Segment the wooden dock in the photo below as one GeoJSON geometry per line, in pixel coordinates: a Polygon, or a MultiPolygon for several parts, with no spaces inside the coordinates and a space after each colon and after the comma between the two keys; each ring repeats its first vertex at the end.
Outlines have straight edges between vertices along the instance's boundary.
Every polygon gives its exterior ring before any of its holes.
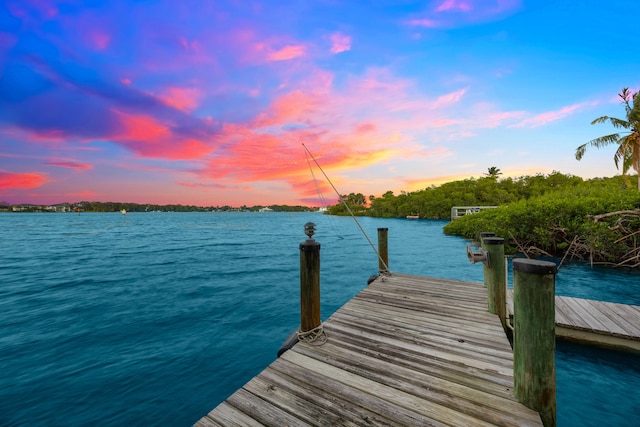
{"type": "Polygon", "coordinates": [[[476,213],[486,209],[494,209],[498,206],[455,206],[451,208],[451,219],[452,221],[460,218],[465,215],[468,215],[476,213]]]}
{"type": "MultiPolygon", "coordinates": [[[[588,343],[636,351],[640,351],[640,306],[636,306],[561,296],[555,296],[556,316],[556,336],[588,343]]],[[[508,313],[511,319],[513,316],[512,290],[508,290],[507,296],[508,313]]]]}
{"type": "Polygon", "coordinates": [[[322,345],[298,343],[199,421],[196,426],[301,426],[310,425],[343,426],[542,426],[539,414],[517,402],[513,396],[513,357],[510,345],[498,317],[488,312],[486,289],[483,284],[395,274],[377,279],[323,323],[327,341],[322,345]]]}

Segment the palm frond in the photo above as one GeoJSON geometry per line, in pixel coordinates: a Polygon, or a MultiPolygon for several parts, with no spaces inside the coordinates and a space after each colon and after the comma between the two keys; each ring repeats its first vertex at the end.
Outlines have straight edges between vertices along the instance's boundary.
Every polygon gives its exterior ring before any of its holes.
{"type": "Polygon", "coordinates": [[[615,133],[617,134],[612,134],[596,138],[586,143],[586,145],[591,146],[595,148],[600,148],[611,144],[615,144],[619,143],[620,139],[620,133],[615,133]]]}
{"type": "Polygon", "coordinates": [[[585,153],[587,148],[591,146],[598,149],[605,146],[613,144],[619,143],[620,138],[619,134],[612,134],[608,135],[594,139],[578,147],[576,150],[575,156],[577,160],[581,160],[585,153]]]}
{"type": "Polygon", "coordinates": [[[637,128],[640,123],[640,90],[634,96],[634,100],[633,107],[629,110],[627,114],[627,118],[631,128],[637,128]]]}
{"type": "Polygon", "coordinates": [[[640,175],[640,140],[636,138],[633,145],[632,152],[631,160],[633,169],[640,175]]]}
{"type": "Polygon", "coordinates": [[[617,95],[622,99],[623,104],[629,101],[630,95],[629,89],[630,88],[626,87],[622,89],[620,94],[617,95]]]}
{"type": "Polygon", "coordinates": [[[631,162],[632,153],[625,144],[621,143],[618,148],[614,154],[614,163],[617,169],[620,169],[620,164],[622,164],[622,173],[626,174],[630,166],[631,162]]]}
{"type": "Polygon", "coordinates": [[[619,145],[614,155],[614,162],[617,168],[622,170],[622,174],[626,181],[628,180],[627,171],[632,167],[640,176],[640,91],[633,93],[627,88],[623,88],[619,95],[625,108],[627,120],[606,116],[599,117],[592,121],[591,124],[604,123],[609,123],[616,128],[622,128],[627,130],[628,132],[617,133],[603,136],[592,140],[586,143],[581,145],[576,149],[575,156],[577,160],[581,160],[585,153],[588,147],[600,148],[608,145],[615,144],[619,145]]]}
{"type": "Polygon", "coordinates": [[[632,126],[630,124],[628,121],[620,119],[613,117],[606,116],[602,116],[592,121],[591,124],[603,123],[608,121],[612,125],[617,128],[622,128],[626,129],[632,126]]]}
{"type": "Polygon", "coordinates": [[[578,160],[581,160],[582,156],[583,157],[587,147],[587,144],[583,144],[576,148],[575,158],[578,160]]]}

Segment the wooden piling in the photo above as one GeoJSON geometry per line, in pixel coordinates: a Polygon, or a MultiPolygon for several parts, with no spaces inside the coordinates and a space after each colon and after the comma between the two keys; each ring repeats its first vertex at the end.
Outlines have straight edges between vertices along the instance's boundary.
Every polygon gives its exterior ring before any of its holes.
{"type": "Polygon", "coordinates": [[[489,266],[484,268],[484,280],[487,287],[488,299],[488,311],[499,316],[501,322],[504,328],[506,328],[506,279],[504,249],[504,239],[497,237],[485,237],[483,240],[484,247],[488,254],[489,262],[489,266]]]}
{"type": "Polygon", "coordinates": [[[537,412],[518,402],[512,394],[512,349],[496,317],[486,311],[487,291],[481,284],[454,280],[406,275],[395,272],[372,283],[328,318],[322,325],[330,338],[324,345],[297,344],[196,423],[197,427],[230,426],[319,426],[516,426],[541,427],[542,423],[537,412]]]}
{"type": "Polygon", "coordinates": [[[300,299],[301,321],[300,332],[304,333],[313,330],[321,325],[320,308],[320,244],[313,239],[312,237],[315,232],[315,224],[311,223],[306,223],[305,229],[308,239],[300,243],[300,299]]]}
{"type": "Polygon", "coordinates": [[[526,406],[539,412],[545,427],[556,427],[556,385],[555,362],[555,276],[558,267],[552,262],[516,258],[513,262],[514,278],[514,340],[513,344],[514,358],[514,396],[526,406]]]}
{"type": "MultiPolygon", "coordinates": [[[[480,232],[479,234],[480,244],[480,248],[484,251],[486,251],[486,247],[484,241],[485,238],[493,237],[497,236],[495,232],[480,232]]],[[[489,287],[488,286],[486,279],[488,274],[487,268],[488,269],[487,265],[488,264],[484,263],[483,268],[484,279],[484,283],[485,287],[489,287]]]]}
{"type": "Polygon", "coordinates": [[[388,228],[378,228],[378,256],[379,254],[378,263],[378,267],[380,273],[389,271],[388,264],[388,228]]]}
{"type": "Polygon", "coordinates": [[[480,243],[480,247],[483,249],[485,249],[484,242],[484,238],[493,237],[497,236],[495,232],[480,232],[479,235],[480,243]]]}

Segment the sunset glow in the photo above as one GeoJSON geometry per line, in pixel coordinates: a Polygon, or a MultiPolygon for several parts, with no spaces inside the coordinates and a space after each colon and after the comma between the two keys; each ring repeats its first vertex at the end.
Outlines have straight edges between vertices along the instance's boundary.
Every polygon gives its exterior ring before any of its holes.
{"type": "Polygon", "coordinates": [[[640,17],[640,9],[632,0],[562,4],[538,0],[465,0],[346,2],[181,2],[176,0],[71,2],[6,0],[0,10],[0,202],[50,204],[83,200],[191,204],[203,206],[293,204],[320,205],[323,198],[334,204],[337,196],[302,148],[304,143],[343,195],[353,192],[379,196],[388,191],[414,191],[452,180],[483,176],[492,165],[502,170],[502,178],[557,171],[587,178],[619,174],[613,162],[614,148],[589,151],[579,163],[574,156],[576,147],[594,138],[616,131],[607,125],[590,125],[599,116],[625,117],[616,94],[623,88],[640,89],[640,49],[634,24],[640,17]]]}

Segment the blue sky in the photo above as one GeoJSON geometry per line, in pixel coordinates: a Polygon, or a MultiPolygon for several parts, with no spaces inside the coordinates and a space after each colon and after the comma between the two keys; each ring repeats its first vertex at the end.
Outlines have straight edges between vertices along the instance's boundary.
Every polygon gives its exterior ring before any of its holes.
{"type": "MultiPolygon", "coordinates": [[[[613,163],[614,147],[588,151],[579,163],[574,156],[576,146],[614,131],[607,125],[589,125],[594,118],[604,115],[624,118],[624,109],[616,95],[625,87],[640,89],[640,46],[637,28],[640,10],[635,1],[596,2],[491,0],[385,1],[152,1],[74,1],[6,0],[0,7],[0,201],[43,204],[89,200],[208,205],[318,204],[318,196],[301,143],[306,144],[341,193],[359,192],[377,196],[387,191],[413,191],[452,180],[479,177],[492,165],[511,177],[558,171],[586,178],[619,174],[613,163]]],[[[336,199],[325,181],[319,184],[326,200],[336,199]]]]}

